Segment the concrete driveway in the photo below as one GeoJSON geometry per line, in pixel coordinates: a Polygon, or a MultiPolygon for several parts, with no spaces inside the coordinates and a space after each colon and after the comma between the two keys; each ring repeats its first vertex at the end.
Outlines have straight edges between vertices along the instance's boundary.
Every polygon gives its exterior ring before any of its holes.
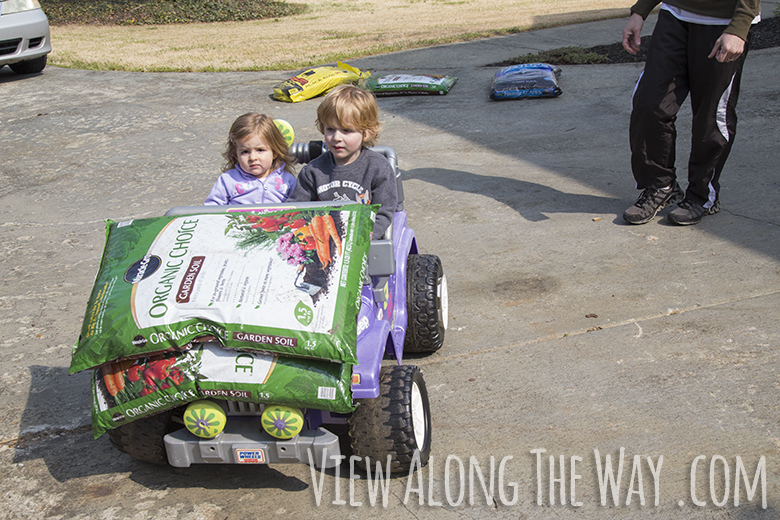
{"type": "MultiPolygon", "coordinates": [[[[451,319],[444,348],[438,354],[410,361],[422,366],[431,396],[434,432],[433,463],[412,477],[395,477],[374,505],[365,474],[350,480],[349,463],[322,476],[303,466],[162,468],[140,463],[112,449],[107,437],[91,439],[87,374],[66,375],[104,243],[104,221],[161,215],[171,206],[201,204],[218,174],[220,155],[231,121],[245,111],[260,111],[291,121],[301,142],[319,138],[313,123],[318,99],[290,105],[269,99],[273,87],[293,72],[154,74],[47,69],[40,75],[22,78],[0,70],[0,195],[1,199],[0,384],[0,518],[204,519],[305,518],[707,518],[772,519],[780,516],[780,384],[777,379],[780,299],[780,219],[777,209],[780,120],[778,48],[753,52],[747,59],[739,108],[739,135],[722,178],[722,211],[691,228],[669,226],[662,215],[644,226],[625,226],[620,215],[636,198],[628,162],[627,127],[631,92],[642,65],[566,66],[560,81],[564,94],[556,99],[494,102],[487,99],[495,62],[533,50],[577,44],[585,46],[616,42],[625,20],[613,20],[356,60],[349,64],[378,73],[409,71],[451,74],[460,79],[448,96],[379,99],[384,128],[380,142],[396,149],[405,178],[406,208],[423,252],[440,255],[449,279],[451,319]]],[[[681,172],[688,154],[689,111],[679,118],[681,172]]]]}

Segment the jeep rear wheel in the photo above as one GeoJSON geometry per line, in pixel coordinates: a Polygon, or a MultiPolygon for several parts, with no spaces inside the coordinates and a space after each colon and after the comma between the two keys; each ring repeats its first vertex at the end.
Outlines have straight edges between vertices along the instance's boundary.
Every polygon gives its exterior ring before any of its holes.
{"type": "Polygon", "coordinates": [[[448,320],[448,304],[447,283],[440,260],[436,255],[409,255],[407,267],[407,304],[408,322],[403,351],[411,353],[433,353],[442,347],[448,320]]]}
{"type": "Polygon", "coordinates": [[[177,413],[180,419],[183,408],[170,410],[161,413],[135,420],[107,432],[111,443],[116,449],[133,457],[138,460],[160,465],[168,465],[168,459],[163,438],[167,434],[184,426],[174,419],[177,413]]]}
{"type": "Polygon", "coordinates": [[[380,376],[380,395],[375,399],[360,399],[358,406],[349,419],[349,434],[353,453],[363,459],[357,463],[366,470],[367,462],[372,465],[377,461],[385,468],[389,454],[391,459],[390,468],[392,473],[408,472],[412,465],[415,452],[419,452],[420,467],[426,465],[429,459],[431,447],[431,418],[427,391],[422,373],[416,366],[399,366],[383,367],[380,376]]]}

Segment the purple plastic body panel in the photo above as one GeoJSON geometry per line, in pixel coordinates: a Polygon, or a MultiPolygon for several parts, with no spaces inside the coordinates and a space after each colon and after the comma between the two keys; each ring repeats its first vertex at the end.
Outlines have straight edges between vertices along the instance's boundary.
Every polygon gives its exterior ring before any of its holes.
{"type": "Polygon", "coordinates": [[[396,274],[390,275],[385,293],[387,301],[379,302],[374,301],[372,286],[364,285],[361,298],[361,308],[358,315],[358,333],[357,350],[358,364],[353,369],[353,374],[358,374],[360,382],[352,385],[353,398],[358,399],[379,397],[379,375],[384,354],[393,355],[398,363],[402,363],[404,339],[408,319],[406,307],[406,270],[408,254],[416,251],[415,233],[407,227],[407,218],[405,212],[395,212],[393,227],[395,266],[396,274]]]}
{"type": "Polygon", "coordinates": [[[407,226],[407,217],[405,212],[396,212],[394,216],[394,243],[395,267],[396,275],[391,276],[389,283],[393,288],[394,300],[394,312],[391,319],[392,336],[396,362],[400,365],[403,359],[403,348],[408,321],[406,289],[407,283],[406,277],[408,256],[414,246],[416,252],[415,234],[413,230],[407,226]]]}
{"type": "MultiPolygon", "coordinates": [[[[387,339],[390,333],[390,322],[384,319],[376,319],[376,314],[372,304],[369,308],[369,328],[358,338],[357,349],[358,364],[353,369],[353,377],[358,374],[361,382],[352,385],[353,398],[358,399],[379,397],[379,375],[381,368],[381,363],[384,356],[387,339]]],[[[371,294],[371,288],[367,286],[364,290],[364,297],[367,292],[371,294]]],[[[364,308],[368,307],[364,299],[364,308]]]]}

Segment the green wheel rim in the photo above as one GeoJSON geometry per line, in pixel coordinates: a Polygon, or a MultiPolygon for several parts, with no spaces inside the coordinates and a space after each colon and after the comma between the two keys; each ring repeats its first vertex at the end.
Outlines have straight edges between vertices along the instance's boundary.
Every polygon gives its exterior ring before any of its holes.
{"type": "Polygon", "coordinates": [[[293,144],[295,134],[292,125],[288,122],[282,119],[275,119],[274,122],[282,135],[283,136],[288,147],[293,144]]]}
{"type": "Polygon", "coordinates": [[[221,407],[209,401],[197,401],[188,406],[183,417],[185,426],[190,432],[199,437],[204,438],[210,438],[214,437],[223,431],[226,423],[226,417],[224,412],[221,407]]]}
{"type": "Polygon", "coordinates": [[[270,435],[279,439],[289,439],[299,434],[304,425],[303,414],[299,409],[293,407],[279,406],[270,406],[265,409],[262,415],[261,421],[263,429],[270,435]]]}

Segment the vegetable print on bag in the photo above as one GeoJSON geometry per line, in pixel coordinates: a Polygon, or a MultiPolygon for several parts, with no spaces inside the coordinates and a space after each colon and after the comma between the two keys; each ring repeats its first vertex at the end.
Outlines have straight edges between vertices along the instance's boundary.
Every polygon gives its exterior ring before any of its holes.
{"type": "Polygon", "coordinates": [[[92,384],[92,417],[93,433],[96,438],[106,431],[143,417],[151,415],[204,398],[266,403],[324,410],[340,413],[348,413],[354,410],[351,388],[352,366],[319,360],[287,357],[257,351],[247,352],[224,349],[214,343],[203,343],[185,351],[104,365],[94,370],[92,384]]]}

